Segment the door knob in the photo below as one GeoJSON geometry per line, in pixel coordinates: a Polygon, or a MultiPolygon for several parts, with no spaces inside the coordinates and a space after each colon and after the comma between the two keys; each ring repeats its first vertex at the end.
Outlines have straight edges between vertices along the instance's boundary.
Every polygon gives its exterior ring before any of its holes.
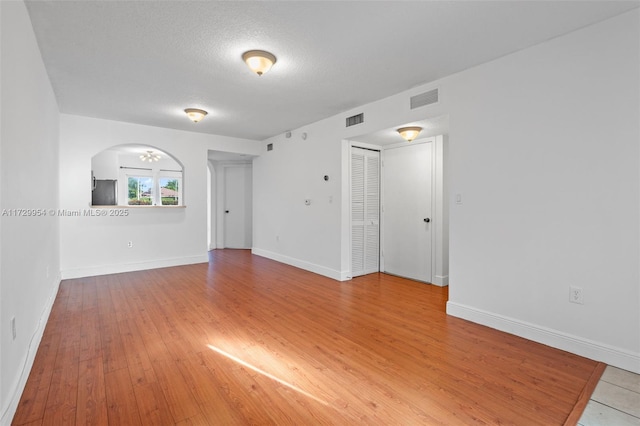
{"type": "Polygon", "coordinates": [[[424,218],[423,221],[427,223],[431,222],[430,221],[430,218],[424,218]]]}
{"type": "Polygon", "coordinates": [[[225,210],[225,213],[229,213],[229,210],[225,210]]]}

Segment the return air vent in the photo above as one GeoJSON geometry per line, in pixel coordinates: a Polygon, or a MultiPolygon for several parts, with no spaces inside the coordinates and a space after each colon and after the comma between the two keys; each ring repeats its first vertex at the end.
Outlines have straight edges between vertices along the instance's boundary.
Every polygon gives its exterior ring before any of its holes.
{"type": "Polygon", "coordinates": [[[364,122],[364,115],[365,114],[362,113],[346,118],[346,127],[349,127],[355,125],[360,124],[364,122]]]}
{"type": "Polygon", "coordinates": [[[424,106],[436,103],[439,101],[439,96],[438,89],[434,89],[427,92],[414,96],[410,98],[410,108],[413,109],[424,106]]]}

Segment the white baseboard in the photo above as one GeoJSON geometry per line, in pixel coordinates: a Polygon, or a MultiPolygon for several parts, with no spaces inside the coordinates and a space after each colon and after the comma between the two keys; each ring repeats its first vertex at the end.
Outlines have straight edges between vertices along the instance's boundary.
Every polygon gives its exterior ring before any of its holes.
{"type": "Polygon", "coordinates": [[[449,276],[447,275],[442,275],[444,276],[439,275],[435,275],[431,284],[438,286],[445,287],[443,286],[448,286],[449,282],[449,276]]]}
{"type": "Polygon", "coordinates": [[[348,273],[335,270],[319,265],[314,264],[309,262],[265,250],[256,248],[252,248],[252,254],[267,258],[302,269],[321,275],[340,281],[348,280],[348,273]]]}
{"type": "Polygon", "coordinates": [[[634,353],[630,351],[605,344],[526,322],[496,314],[465,305],[447,301],[447,314],[483,325],[559,349],[595,360],[629,371],[640,374],[640,353],[634,353]]]}
{"type": "Polygon", "coordinates": [[[19,402],[27,382],[30,373],[40,344],[43,336],[46,325],[56,298],[61,280],[59,275],[52,283],[52,289],[38,321],[37,328],[33,331],[21,371],[20,375],[16,384],[7,394],[10,395],[9,404],[6,408],[4,406],[0,419],[0,425],[4,426],[10,424],[17,410],[19,402]]]}
{"type": "Polygon", "coordinates": [[[208,262],[208,253],[203,255],[166,259],[161,259],[149,261],[120,264],[103,265],[80,268],[72,269],[68,269],[61,271],[62,279],[69,279],[110,274],[136,271],[176,266],[208,262]]]}
{"type": "Polygon", "coordinates": [[[342,271],[341,273],[340,271],[340,276],[339,281],[348,281],[353,279],[353,278],[350,273],[350,271],[342,271]]]}

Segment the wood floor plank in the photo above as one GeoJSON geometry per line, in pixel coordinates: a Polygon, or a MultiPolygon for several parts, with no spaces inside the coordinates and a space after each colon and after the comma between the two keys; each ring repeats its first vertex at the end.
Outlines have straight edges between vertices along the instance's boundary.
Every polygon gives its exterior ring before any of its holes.
{"type": "Polygon", "coordinates": [[[102,357],[102,346],[100,330],[97,292],[96,285],[96,278],[83,278],[82,307],[80,333],[80,353],[79,355],[80,361],[84,361],[102,357]]]}
{"type": "Polygon", "coordinates": [[[202,415],[198,415],[191,418],[187,418],[175,424],[177,425],[184,426],[198,426],[210,424],[202,415]]]}
{"type": "Polygon", "coordinates": [[[158,382],[147,382],[143,383],[137,383],[133,386],[137,404],[142,424],[147,425],[159,426],[164,425],[171,425],[175,424],[162,390],[158,382]]]}
{"type": "Polygon", "coordinates": [[[147,348],[144,343],[134,319],[128,319],[119,322],[118,327],[122,340],[124,351],[127,361],[127,363],[131,377],[133,383],[141,384],[143,383],[156,382],[157,380],[153,371],[153,366],[148,354],[147,348]]]}
{"type": "Polygon", "coordinates": [[[110,371],[105,371],[104,376],[105,382],[107,406],[108,424],[117,425],[138,425],[142,424],[139,410],[129,372],[127,368],[123,368],[110,371]]]}
{"type": "MultiPolygon", "coordinates": [[[[43,424],[49,424],[53,425],[58,424],[71,425],[75,424],[77,405],[79,358],[73,357],[69,363],[65,363],[62,367],[53,371],[52,377],[43,418],[43,424]]],[[[65,354],[71,353],[68,350],[65,354]]],[[[58,357],[61,356],[59,351],[58,357]]]]}
{"type": "Polygon", "coordinates": [[[49,391],[54,370],[54,365],[61,336],[59,332],[53,330],[52,326],[48,325],[45,331],[36,355],[33,366],[26,384],[15,416],[13,420],[14,424],[27,424],[36,421],[41,421],[43,417],[49,391]]]}
{"type": "Polygon", "coordinates": [[[343,283],[256,256],[245,250],[213,250],[208,263],[64,281],[60,287],[36,360],[14,420],[14,425],[45,421],[85,424],[239,424],[373,424],[470,424],[561,425],[575,417],[574,405],[584,403],[589,383],[599,363],[447,315],[448,289],[383,274],[371,274],[343,283]]]}
{"type": "Polygon", "coordinates": [[[98,325],[100,328],[100,344],[101,354],[104,361],[104,372],[106,373],[122,369],[127,367],[127,360],[118,324],[119,319],[123,317],[121,308],[117,308],[118,303],[114,302],[113,298],[113,294],[117,292],[111,288],[117,286],[118,282],[117,275],[104,276],[104,282],[97,286],[98,308],[98,325]]]}
{"type": "Polygon", "coordinates": [[[108,423],[107,406],[105,382],[103,367],[103,361],[100,357],[80,361],[79,366],[77,405],[75,424],[79,425],[103,425],[108,423]]]}
{"type": "Polygon", "coordinates": [[[605,363],[598,363],[595,367],[591,376],[585,385],[572,411],[565,421],[564,426],[572,426],[577,424],[581,417],[595,389],[607,366],[605,363]]]}
{"type": "Polygon", "coordinates": [[[198,416],[202,414],[197,401],[192,394],[188,384],[181,373],[179,367],[175,361],[153,361],[154,371],[164,395],[169,410],[175,422],[178,422],[193,417],[198,416]]]}
{"type": "Polygon", "coordinates": [[[206,366],[201,358],[201,354],[195,353],[189,353],[178,365],[178,367],[196,401],[197,401],[203,417],[207,420],[207,424],[240,424],[244,423],[244,419],[239,411],[234,408],[217,379],[206,366]]]}

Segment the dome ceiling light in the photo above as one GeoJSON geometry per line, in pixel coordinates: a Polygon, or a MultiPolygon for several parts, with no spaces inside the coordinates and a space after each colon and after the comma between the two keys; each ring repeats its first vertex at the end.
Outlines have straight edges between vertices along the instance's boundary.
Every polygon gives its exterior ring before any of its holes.
{"type": "Polygon", "coordinates": [[[184,110],[184,111],[191,120],[195,123],[199,122],[201,120],[208,114],[207,111],[205,111],[201,109],[192,108],[188,108],[184,110]]]}
{"type": "Polygon", "coordinates": [[[242,56],[243,59],[251,70],[260,76],[269,71],[274,64],[275,64],[277,60],[275,56],[268,52],[260,50],[252,50],[244,53],[242,56]]]}
{"type": "Polygon", "coordinates": [[[398,128],[397,130],[400,135],[407,141],[410,142],[416,138],[422,130],[422,128],[417,126],[411,126],[413,127],[408,127],[398,128]]]}

